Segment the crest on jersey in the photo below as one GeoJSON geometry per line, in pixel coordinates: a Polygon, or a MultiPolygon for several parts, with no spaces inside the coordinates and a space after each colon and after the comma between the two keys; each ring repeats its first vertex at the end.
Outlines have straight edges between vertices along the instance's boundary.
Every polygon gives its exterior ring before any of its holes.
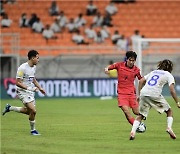
{"type": "Polygon", "coordinates": [[[18,77],[23,77],[23,73],[24,75],[23,71],[18,71],[17,73],[18,77]]]}

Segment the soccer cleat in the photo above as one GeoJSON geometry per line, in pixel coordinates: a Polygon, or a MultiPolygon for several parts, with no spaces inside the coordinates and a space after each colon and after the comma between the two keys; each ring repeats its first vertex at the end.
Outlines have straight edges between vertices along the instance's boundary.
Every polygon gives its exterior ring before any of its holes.
{"type": "Polygon", "coordinates": [[[129,140],[134,140],[135,139],[135,135],[132,131],[130,134],[130,136],[129,140]]]}
{"type": "Polygon", "coordinates": [[[10,112],[10,110],[9,110],[11,106],[12,105],[7,104],[6,105],[2,113],[3,117],[7,112],[10,112]]]}
{"type": "Polygon", "coordinates": [[[37,136],[35,135],[42,135],[40,134],[39,134],[37,130],[32,130],[31,133],[31,135],[37,136]]]}
{"type": "Polygon", "coordinates": [[[176,139],[176,136],[172,129],[168,128],[167,127],[166,131],[170,136],[172,139],[176,139]]]}

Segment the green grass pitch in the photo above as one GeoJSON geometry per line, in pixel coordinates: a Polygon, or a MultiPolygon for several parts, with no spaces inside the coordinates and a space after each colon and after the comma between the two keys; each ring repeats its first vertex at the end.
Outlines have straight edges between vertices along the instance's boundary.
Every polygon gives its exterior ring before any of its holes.
{"type": "MultiPolygon", "coordinates": [[[[180,154],[180,109],[177,108],[172,100],[168,99],[173,110],[174,118],[173,129],[177,136],[177,140],[172,140],[165,131],[166,127],[166,115],[157,113],[154,109],[151,110],[147,120],[145,121],[147,128],[146,132],[141,134],[137,134],[134,141],[129,141],[129,134],[132,126],[126,120],[121,110],[117,107],[117,103],[116,99],[108,100],[101,100],[97,98],[91,98],[87,99],[81,98],[70,98],[68,99],[40,99],[36,101],[37,112],[36,121],[36,128],[41,134],[41,136],[31,136],[29,122],[27,116],[13,112],[8,113],[4,116],[1,116],[1,154],[133,154],[167,154],[171,153],[176,154],[180,154]]],[[[19,100],[11,99],[9,100],[1,100],[1,110],[3,109],[6,103],[17,106],[23,106],[19,100]]]]}

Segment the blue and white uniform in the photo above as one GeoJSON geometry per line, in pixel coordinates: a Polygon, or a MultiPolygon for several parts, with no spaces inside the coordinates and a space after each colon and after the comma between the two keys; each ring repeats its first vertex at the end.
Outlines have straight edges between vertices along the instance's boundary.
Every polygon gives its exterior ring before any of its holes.
{"type": "MultiPolygon", "coordinates": [[[[35,65],[32,67],[29,66],[28,62],[21,64],[17,71],[16,78],[18,78],[22,79],[22,83],[28,87],[34,87],[33,81],[35,77],[36,67],[35,65]]],[[[24,103],[34,102],[35,104],[35,99],[34,97],[35,93],[31,91],[27,90],[24,89],[17,86],[17,94],[20,100],[24,103]]]]}
{"type": "Polygon", "coordinates": [[[143,77],[146,79],[146,83],[140,92],[140,114],[141,114],[146,117],[147,117],[148,114],[151,107],[152,107],[158,111],[160,113],[162,113],[170,108],[170,106],[163,96],[162,95],[162,90],[165,84],[167,84],[170,86],[171,84],[175,84],[175,82],[174,78],[171,73],[167,72],[169,71],[159,70],[155,70],[143,77]]]}

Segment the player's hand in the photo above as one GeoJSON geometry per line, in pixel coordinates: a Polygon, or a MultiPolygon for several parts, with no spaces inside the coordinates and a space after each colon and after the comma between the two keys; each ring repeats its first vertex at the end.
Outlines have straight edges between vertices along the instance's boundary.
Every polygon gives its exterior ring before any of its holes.
{"type": "Polygon", "coordinates": [[[38,91],[38,88],[36,87],[27,87],[27,90],[34,92],[38,91]]]}
{"type": "Polygon", "coordinates": [[[104,69],[104,72],[107,74],[109,74],[109,71],[107,67],[104,69]]]}
{"type": "Polygon", "coordinates": [[[178,102],[177,105],[178,108],[180,108],[180,102],[178,102]]]}
{"type": "Polygon", "coordinates": [[[43,88],[39,88],[39,90],[42,94],[46,95],[46,93],[44,89],[43,88]]]}

